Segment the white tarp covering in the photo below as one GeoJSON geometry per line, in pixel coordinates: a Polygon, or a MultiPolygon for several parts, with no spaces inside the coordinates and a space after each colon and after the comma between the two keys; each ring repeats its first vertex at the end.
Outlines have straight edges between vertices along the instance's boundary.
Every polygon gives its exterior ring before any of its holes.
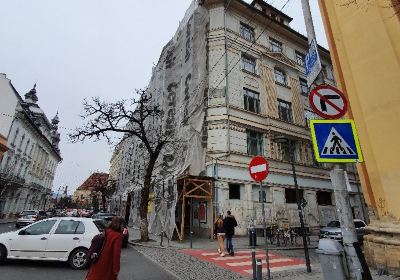
{"type": "MultiPolygon", "coordinates": [[[[150,232],[159,234],[162,230],[171,238],[175,225],[175,211],[177,195],[176,184],[176,177],[184,172],[194,175],[198,175],[206,169],[204,165],[205,149],[202,139],[205,120],[207,88],[208,83],[207,70],[207,28],[209,19],[208,11],[195,0],[191,4],[179,26],[178,30],[174,36],[163,49],[159,60],[153,71],[148,90],[165,115],[163,119],[164,130],[174,135],[181,140],[182,146],[177,153],[176,149],[165,150],[160,157],[159,167],[153,174],[162,178],[162,182],[155,186],[152,194],[151,211],[149,215],[149,228],[150,232]]],[[[139,205],[141,184],[136,183],[129,188],[132,193],[132,201],[131,222],[137,226],[140,225],[139,205]]],[[[135,156],[140,157],[141,153],[131,151],[135,156]]]]}

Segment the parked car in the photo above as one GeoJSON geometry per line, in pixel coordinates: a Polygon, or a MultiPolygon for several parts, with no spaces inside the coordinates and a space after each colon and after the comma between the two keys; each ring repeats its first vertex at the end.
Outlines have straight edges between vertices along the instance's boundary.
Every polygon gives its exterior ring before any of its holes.
{"type": "Polygon", "coordinates": [[[100,229],[104,229],[102,224],[89,218],[60,217],[56,217],[42,220],[16,231],[0,234],[0,264],[7,259],[20,259],[39,260],[60,261],[69,262],[70,266],[75,269],[84,269],[88,265],[86,257],[93,237],[100,232],[100,229]]]}
{"type": "MultiPolygon", "coordinates": [[[[111,213],[101,212],[98,213],[93,215],[92,218],[95,219],[101,220],[104,222],[104,226],[105,225],[111,221],[113,217],[117,216],[116,215],[111,213]]],[[[129,238],[129,232],[127,224],[125,223],[123,226],[123,234],[122,247],[125,248],[127,247],[129,238]]]]}
{"type": "MultiPolygon", "coordinates": [[[[320,231],[319,238],[328,238],[336,240],[342,243],[343,239],[339,221],[335,220],[328,223],[326,227],[321,228],[320,231]]],[[[354,223],[356,231],[357,238],[360,243],[364,242],[363,241],[363,238],[366,233],[365,226],[366,228],[366,223],[363,221],[359,219],[354,219],[354,223]]]]}
{"type": "Polygon", "coordinates": [[[17,221],[16,222],[16,228],[20,228],[27,225],[31,224],[37,221],[48,217],[45,211],[37,210],[23,210],[19,215],[19,217],[17,221]]]}

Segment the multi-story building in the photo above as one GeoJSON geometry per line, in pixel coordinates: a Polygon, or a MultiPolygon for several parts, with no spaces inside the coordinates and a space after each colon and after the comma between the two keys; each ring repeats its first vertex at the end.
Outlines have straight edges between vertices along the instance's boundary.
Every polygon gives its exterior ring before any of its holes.
{"type": "Polygon", "coordinates": [[[36,91],[36,85],[25,95],[25,99],[22,99],[9,80],[3,75],[0,80],[2,92],[1,96],[12,93],[16,102],[13,102],[14,107],[8,107],[3,116],[8,118],[11,123],[9,130],[7,134],[8,139],[7,146],[8,150],[5,154],[0,164],[0,181],[1,185],[0,210],[2,216],[11,216],[25,209],[43,209],[47,207],[50,202],[52,185],[57,166],[61,160],[60,151],[58,147],[61,135],[57,132],[59,120],[57,114],[50,122],[42,110],[37,103],[38,99],[36,91]]]}
{"type": "MultiPolygon", "coordinates": [[[[291,156],[290,146],[294,147],[295,166],[301,195],[307,204],[304,208],[306,224],[312,231],[336,218],[335,201],[328,167],[314,160],[308,123],[309,119],[316,118],[308,104],[308,89],[304,66],[305,55],[308,47],[307,38],[291,28],[289,16],[263,1],[254,1],[250,4],[240,0],[225,1],[220,0],[193,1],[173,39],[164,47],[157,66],[153,68],[153,74],[149,88],[168,115],[166,128],[190,140],[184,154],[171,153],[162,159],[177,163],[180,156],[183,164],[172,172],[165,189],[158,196],[165,197],[164,191],[173,183],[176,199],[171,209],[169,229],[174,230],[176,224],[188,224],[195,233],[211,227],[212,218],[217,212],[224,213],[230,209],[239,223],[237,233],[245,234],[249,225],[261,225],[261,202],[266,202],[266,215],[268,223],[288,222],[291,226],[299,226],[297,203],[290,162],[291,156]],[[182,174],[200,176],[203,180],[214,178],[218,180],[213,184],[212,197],[206,198],[192,197],[182,201],[182,174]],[[263,190],[249,177],[248,164],[254,155],[262,155],[269,160],[270,173],[264,184],[263,190]],[[284,135],[292,145],[274,142],[275,137],[284,135]]],[[[364,204],[353,167],[348,166],[348,188],[355,217],[363,217],[362,211],[364,204]]],[[[325,84],[335,84],[329,50],[319,47],[323,70],[322,74],[325,84]]],[[[166,212],[162,206],[155,205],[152,209],[160,209],[165,214],[153,213],[149,214],[151,230],[158,231],[166,212]]],[[[133,194],[133,222],[137,223],[138,196],[133,194]]],[[[127,150],[135,148],[126,144],[121,158],[132,156],[127,150]]],[[[128,182],[123,186],[134,193],[136,187],[128,182]]],[[[124,174],[130,171],[122,165],[119,173],[124,174]]],[[[160,188],[152,190],[160,193],[160,188]]]]}
{"type": "Polygon", "coordinates": [[[102,196],[105,191],[108,181],[109,174],[105,173],[95,172],[90,175],[74,192],[72,199],[79,207],[100,207],[102,202],[102,196]]]}

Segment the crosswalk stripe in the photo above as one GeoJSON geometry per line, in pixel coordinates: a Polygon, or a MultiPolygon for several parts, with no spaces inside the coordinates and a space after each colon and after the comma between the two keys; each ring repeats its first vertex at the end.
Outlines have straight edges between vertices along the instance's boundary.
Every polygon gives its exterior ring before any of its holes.
{"type": "MultiPolygon", "coordinates": [[[[217,252],[204,252],[206,253],[201,253],[202,256],[210,256],[221,255],[217,252]]],[[[243,250],[239,251],[235,251],[235,255],[238,255],[246,253],[250,253],[253,251],[251,250],[243,250]]],[[[259,253],[264,251],[257,250],[256,253],[259,253]]],[[[271,256],[274,254],[270,254],[271,256]]]]}
{"type": "MultiPolygon", "coordinates": [[[[244,262],[239,262],[231,263],[227,263],[228,266],[243,266],[252,265],[252,261],[248,261],[244,262]]],[[[292,259],[286,258],[281,258],[279,259],[272,259],[268,262],[271,264],[271,263],[288,262],[292,261],[292,259]]]]}
{"type": "MultiPolygon", "coordinates": [[[[250,255],[241,255],[239,256],[232,256],[220,257],[210,258],[213,260],[219,260],[217,261],[224,260],[235,260],[251,258],[253,257],[250,255]]],[[[265,254],[257,254],[256,257],[262,258],[264,257],[265,259],[265,254]]],[[[276,256],[273,254],[269,254],[270,259],[276,256]]]]}
{"type": "MultiPolygon", "coordinates": [[[[305,268],[305,264],[299,264],[295,265],[286,266],[276,267],[271,267],[270,270],[272,272],[278,272],[290,270],[305,268]]],[[[245,270],[243,271],[249,274],[252,274],[253,272],[253,270],[251,269],[249,270],[245,270]]],[[[267,272],[267,268],[264,268],[263,266],[262,270],[263,272],[267,272]]]]}

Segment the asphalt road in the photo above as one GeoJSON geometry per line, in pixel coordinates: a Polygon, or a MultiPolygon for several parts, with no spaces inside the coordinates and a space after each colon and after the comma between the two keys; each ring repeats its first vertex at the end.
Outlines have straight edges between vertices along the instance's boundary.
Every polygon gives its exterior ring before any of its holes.
{"type": "MultiPolygon", "coordinates": [[[[71,269],[68,264],[58,262],[10,260],[0,266],[0,279],[15,280],[27,279],[34,280],[84,280],[87,272],[87,270],[80,271],[71,269]]],[[[122,250],[121,259],[121,271],[117,280],[175,280],[176,278],[148,259],[131,247],[122,250]]],[[[0,224],[0,233],[15,230],[14,224],[0,224]]]]}

